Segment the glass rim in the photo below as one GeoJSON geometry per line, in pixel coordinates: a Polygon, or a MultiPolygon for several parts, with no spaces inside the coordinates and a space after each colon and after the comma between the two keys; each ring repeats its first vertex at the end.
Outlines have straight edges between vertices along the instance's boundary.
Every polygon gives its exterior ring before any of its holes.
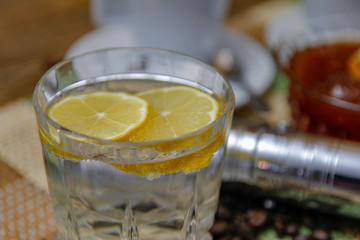
{"type": "Polygon", "coordinates": [[[320,100],[320,101],[330,105],[338,107],[344,109],[353,111],[360,112],[360,104],[355,103],[344,100],[340,98],[334,97],[326,94],[307,87],[303,84],[297,80],[293,79],[290,79],[290,84],[295,84],[299,86],[302,90],[302,91],[306,92],[315,98],[320,100]]]}
{"type": "Polygon", "coordinates": [[[221,120],[227,116],[230,111],[235,108],[235,98],[233,90],[229,81],[223,74],[210,65],[196,58],[183,53],[177,52],[176,51],[158,48],[142,47],[112,47],[110,48],[98,49],[74,56],[63,60],[54,65],[45,72],[37,83],[33,93],[32,99],[34,107],[41,116],[40,117],[57,129],[65,135],[73,137],[75,139],[87,139],[83,142],[89,142],[97,144],[108,145],[135,146],[143,146],[186,139],[190,137],[199,135],[209,129],[217,125],[221,120]],[[147,51],[169,53],[173,55],[177,55],[195,62],[207,68],[213,69],[215,73],[220,76],[228,88],[230,95],[229,101],[226,103],[224,98],[224,111],[220,112],[220,114],[215,120],[199,129],[177,137],[148,141],[125,141],[101,139],[76,132],[62,126],[50,118],[46,112],[41,108],[41,104],[38,100],[38,93],[42,84],[46,81],[46,77],[52,72],[61,66],[81,57],[91,55],[102,52],[115,51],[115,50],[122,51],[120,50],[142,51],[146,50],[147,51]]]}

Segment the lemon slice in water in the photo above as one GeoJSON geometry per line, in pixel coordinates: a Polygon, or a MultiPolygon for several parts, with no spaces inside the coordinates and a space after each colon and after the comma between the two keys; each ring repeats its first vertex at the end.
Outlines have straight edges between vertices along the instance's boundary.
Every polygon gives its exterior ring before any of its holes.
{"type": "Polygon", "coordinates": [[[69,95],[61,99],[50,107],[48,111],[48,116],[53,120],[62,126],[76,132],[89,136],[101,139],[114,140],[120,139],[128,134],[142,124],[146,119],[148,111],[148,106],[147,101],[139,97],[122,92],[116,92],[99,91],[95,92],[92,92],[74,95],[69,95]]]}
{"type": "MultiPolygon", "coordinates": [[[[102,91],[66,96],[51,106],[48,111],[48,116],[61,125],[71,130],[90,136],[103,139],[126,141],[142,141],[165,140],[160,142],[150,143],[143,148],[151,147],[164,152],[180,151],[196,147],[197,150],[192,150],[188,154],[164,161],[144,162],[124,163],[111,163],[112,166],[122,171],[144,176],[167,174],[182,171],[187,172],[200,169],[207,166],[213,154],[225,140],[225,131],[213,134],[212,128],[184,138],[177,137],[199,130],[218,118],[220,113],[220,104],[214,97],[195,88],[184,86],[173,86],[151,89],[140,93],[136,96],[120,92],[108,92],[102,91]]],[[[51,144],[53,150],[59,154],[73,158],[82,158],[64,152],[51,144]]]]}
{"type": "Polygon", "coordinates": [[[172,138],[184,135],[195,131],[207,125],[212,122],[218,117],[220,110],[219,102],[212,96],[197,89],[192,87],[182,86],[170,86],[172,87],[167,87],[151,89],[147,91],[141,92],[137,95],[149,102],[149,112],[146,122],[138,129],[130,135],[130,141],[148,141],[172,138]]]}
{"type": "Polygon", "coordinates": [[[181,152],[195,147],[196,150],[188,154],[164,161],[158,161],[142,163],[126,164],[116,163],[112,164],[114,167],[123,171],[137,174],[141,176],[148,176],[174,173],[182,171],[188,172],[200,169],[208,165],[212,155],[225,140],[224,130],[212,135],[212,127],[196,134],[183,138],[176,138],[204,127],[218,118],[220,111],[220,104],[214,97],[195,88],[184,86],[172,86],[170,87],[156,88],[139,93],[138,96],[145,99],[149,104],[149,112],[146,121],[137,129],[125,138],[131,141],[147,141],[168,139],[167,140],[156,143],[151,146],[162,152],[170,152],[174,151],[181,152]]]}

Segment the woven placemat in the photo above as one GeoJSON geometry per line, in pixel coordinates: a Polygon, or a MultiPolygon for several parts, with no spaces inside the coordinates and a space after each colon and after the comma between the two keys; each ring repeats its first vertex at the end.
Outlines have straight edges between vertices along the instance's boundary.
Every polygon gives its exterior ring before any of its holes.
{"type": "Polygon", "coordinates": [[[38,135],[35,113],[31,101],[27,99],[20,99],[10,103],[0,108],[0,159],[24,177],[41,189],[47,190],[46,174],[45,173],[40,142],[38,135]]]}
{"type": "Polygon", "coordinates": [[[56,224],[49,194],[36,186],[16,172],[16,171],[5,164],[4,162],[0,161],[0,240],[55,240],[57,232],[56,224]]]}
{"type": "Polygon", "coordinates": [[[0,108],[0,239],[13,240],[54,240],[57,233],[57,229],[51,202],[51,198],[47,191],[46,176],[43,163],[40,143],[37,130],[36,119],[32,104],[28,99],[19,99],[0,108]]]}

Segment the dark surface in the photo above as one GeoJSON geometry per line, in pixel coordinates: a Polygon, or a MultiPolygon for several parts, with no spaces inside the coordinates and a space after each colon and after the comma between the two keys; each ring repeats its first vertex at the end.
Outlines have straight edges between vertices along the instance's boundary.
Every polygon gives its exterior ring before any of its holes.
{"type": "Polygon", "coordinates": [[[216,216],[216,221],[211,230],[215,240],[231,240],[264,239],[294,239],[298,240],[347,239],[360,239],[360,220],[338,215],[331,213],[325,213],[312,209],[303,208],[290,202],[277,200],[254,194],[249,192],[249,187],[240,183],[223,183],[221,191],[219,206],[216,216]]]}

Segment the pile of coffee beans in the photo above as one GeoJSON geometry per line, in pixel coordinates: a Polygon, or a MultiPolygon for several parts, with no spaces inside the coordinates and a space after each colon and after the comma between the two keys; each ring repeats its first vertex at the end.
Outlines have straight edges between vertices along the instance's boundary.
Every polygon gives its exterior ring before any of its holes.
{"type": "Polygon", "coordinates": [[[214,240],[260,240],[264,239],[325,240],[336,240],[337,236],[341,236],[338,239],[360,240],[360,220],[347,218],[329,213],[323,213],[313,209],[309,209],[287,202],[268,198],[255,194],[249,194],[248,187],[240,183],[223,183],[215,222],[211,230],[214,240]],[[271,233],[274,237],[270,238],[271,233]]]}

